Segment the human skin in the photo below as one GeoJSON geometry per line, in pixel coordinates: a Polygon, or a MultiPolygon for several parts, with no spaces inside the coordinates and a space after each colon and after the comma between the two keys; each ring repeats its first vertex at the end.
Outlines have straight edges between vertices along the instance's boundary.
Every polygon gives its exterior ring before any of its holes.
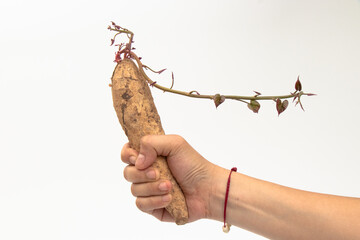
{"type": "MultiPolygon", "coordinates": [[[[239,173],[233,172],[231,176],[231,186],[229,192],[226,223],[242,228],[271,239],[291,239],[296,240],[305,239],[328,240],[337,239],[349,240],[360,239],[360,199],[310,192],[287,187],[258,179],[239,173]]],[[[140,152],[131,149],[128,144],[124,145],[121,154],[122,161],[129,165],[124,168],[124,178],[131,183],[131,192],[136,198],[136,204],[139,209],[154,216],[162,221],[174,221],[165,208],[171,200],[169,192],[171,188],[171,182],[164,180],[159,180],[159,172],[150,166],[158,155],[167,157],[168,165],[183,191],[186,199],[189,213],[189,222],[205,218],[223,222],[224,202],[227,182],[230,171],[214,164],[204,158],[181,137],[177,135],[167,135],[157,136],[144,136],[141,140],[140,152]]]]}

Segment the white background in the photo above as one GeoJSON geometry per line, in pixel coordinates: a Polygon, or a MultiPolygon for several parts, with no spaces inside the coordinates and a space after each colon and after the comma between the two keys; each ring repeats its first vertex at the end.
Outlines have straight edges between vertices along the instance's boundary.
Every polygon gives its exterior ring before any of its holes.
{"type": "Polygon", "coordinates": [[[127,141],[114,112],[109,85],[112,72],[115,48],[109,46],[112,34],[106,29],[111,20],[135,32],[135,46],[144,63],[156,69],[169,68],[160,76],[150,75],[161,84],[170,87],[172,70],[175,75],[175,88],[187,91],[196,90],[204,94],[224,94],[253,95],[253,90],[260,91],[263,95],[286,94],[293,90],[296,79],[299,74],[304,91],[316,93],[316,97],[303,97],[305,112],[292,104],[279,118],[273,102],[264,102],[258,114],[254,114],[242,103],[228,100],[216,110],[212,101],[192,99],[152,90],[166,132],[180,134],[207,159],[226,168],[237,166],[239,171],[250,176],[301,189],[332,194],[360,197],[359,123],[360,55],[360,1],[354,0],[290,0],[148,1],[24,1],[0,1],[0,239],[215,239],[265,239],[234,226],[228,236],[223,235],[220,222],[203,220],[183,226],[161,222],[137,210],[130,192],[130,184],[123,179],[124,164],[120,161],[120,150],[127,141]]]}

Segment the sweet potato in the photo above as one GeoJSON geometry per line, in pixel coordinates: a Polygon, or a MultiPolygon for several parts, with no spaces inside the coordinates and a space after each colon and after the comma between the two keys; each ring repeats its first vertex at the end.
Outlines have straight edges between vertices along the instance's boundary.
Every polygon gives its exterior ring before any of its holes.
{"type": "MultiPolygon", "coordinates": [[[[117,116],[122,127],[129,140],[130,146],[139,152],[141,138],[146,135],[163,135],[164,131],[148,85],[144,77],[140,73],[138,68],[134,62],[129,58],[125,58],[117,64],[113,73],[111,80],[113,103],[117,116]]],[[[169,168],[165,157],[159,156],[153,166],[159,170],[160,174],[160,179],[167,179],[171,181],[173,187],[171,192],[173,201],[165,208],[175,219],[176,224],[181,225],[187,223],[188,219],[188,211],[184,196],[182,191],[172,174],[169,168]]]]}

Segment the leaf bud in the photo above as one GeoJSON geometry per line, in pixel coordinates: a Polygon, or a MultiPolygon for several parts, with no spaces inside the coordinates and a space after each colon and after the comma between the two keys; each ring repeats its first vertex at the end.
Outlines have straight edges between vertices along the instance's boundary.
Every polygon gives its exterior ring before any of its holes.
{"type": "Polygon", "coordinates": [[[302,90],[302,86],[300,80],[299,79],[299,75],[295,84],[295,87],[296,91],[301,91],[302,90]]]}

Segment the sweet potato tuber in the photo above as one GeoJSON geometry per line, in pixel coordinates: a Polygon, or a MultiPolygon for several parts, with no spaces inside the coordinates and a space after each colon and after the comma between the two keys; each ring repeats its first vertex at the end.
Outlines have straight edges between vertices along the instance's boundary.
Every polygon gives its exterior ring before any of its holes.
{"type": "MultiPolygon", "coordinates": [[[[125,58],[117,64],[113,73],[111,80],[113,103],[119,121],[129,140],[131,147],[138,151],[140,147],[140,139],[146,135],[158,135],[165,134],[148,85],[135,63],[130,58],[125,58]]],[[[172,185],[172,202],[165,208],[173,217],[178,225],[187,223],[188,219],[188,214],[187,207],[183,193],[175,179],[172,175],[165,157],[159,156],[153,166],[159,170],[161,179],[167,179],[171,181],[172,185]]]]}

